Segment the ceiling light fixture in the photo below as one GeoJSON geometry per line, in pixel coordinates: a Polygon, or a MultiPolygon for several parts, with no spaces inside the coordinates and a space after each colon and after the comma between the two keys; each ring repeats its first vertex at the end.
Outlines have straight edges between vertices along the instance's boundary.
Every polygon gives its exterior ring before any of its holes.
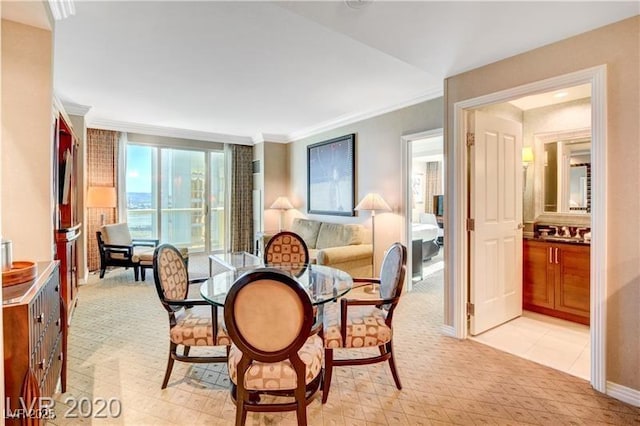
{"type": "Polygon", "coordinates": [[[568,96],[568,92],[564,91],[560,91],[562,92],[558,92],[553,95],[554,98],[563,98],[567,96],[568,96]]]}
{"type": "Polygon", "coordinates": [[[353,9],[360,9],[364,8],[372,3],[373,0],[345,0],[345,4],[349,7],[353,9]]]}

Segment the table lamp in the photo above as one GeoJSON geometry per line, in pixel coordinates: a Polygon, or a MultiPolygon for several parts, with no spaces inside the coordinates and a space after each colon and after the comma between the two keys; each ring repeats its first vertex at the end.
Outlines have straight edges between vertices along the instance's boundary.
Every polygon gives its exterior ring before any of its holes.
{"type": "Polygon", "coordinates": [[[272,209],[280,210],[279,225],[279,231],[283,231],[283,217],[286,210],[292,209],[295,207],[291,203],[286,196],[279,196],[270,207],[272,209]]]}

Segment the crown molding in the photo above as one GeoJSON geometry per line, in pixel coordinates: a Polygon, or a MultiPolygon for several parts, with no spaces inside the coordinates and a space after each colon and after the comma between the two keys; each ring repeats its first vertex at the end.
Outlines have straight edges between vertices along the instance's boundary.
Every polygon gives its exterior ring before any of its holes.
{"type": "Polygon", "coordinates": [[[246,145],[253,145],[252,137],[216,133],[176,128],[143,124],[95,118],[88,120],[87,127],[125,132],[129,132],[153,135],[205,141],[246,145]]]}
{"type": "Polygon", "coordinates": [[[286,135],[280,134],[258,133],[252,138],[254,144],[266,142],[279,143],[283,143],[285,144],[291,142],[291,139],[286,135]]]}
{"type": "Polygon", "coordinates": [[[443,89],[439,88],[424,93],[418,96],[410,98],[404,101],[384,107],[359,113],[347,114],[325,122],[288,134],[287,138],[290,142],[308,137],[340,127],[371,118],[390,112],[414,105],[443,96],[443,89]]]}
{"type": "Polygon", "coordinates": [[[55,21],[59,21],[65,19],[70,16],[75,14],[75,5],[73,0],[48,0],[49,8],[53,17],[55,21]]]}
{"type": "Polygon", "coordinates": [[[93,107],[89,106],[83,105],[65,101],[61,101],[63,107],[67,114],[71,115],[75,115],[84,117],[89,111],[93,107]]]}

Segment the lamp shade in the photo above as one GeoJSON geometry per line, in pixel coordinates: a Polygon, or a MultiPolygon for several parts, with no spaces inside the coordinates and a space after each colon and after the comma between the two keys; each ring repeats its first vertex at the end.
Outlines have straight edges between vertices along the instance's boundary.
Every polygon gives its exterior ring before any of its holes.
{"type": "Polygon", "coordinates": [[[288,198],[284,196],[279,196],[270,207],[271,209],[286,210],[293,209],[294,207],[288,199],[288,198]]]}
{"type": "Polygon", "coordinates": [[[117,196],[115,187],[99,187],[96,186],[88,188],[86,206],[92,208],[113,208],[117,207],[117,196]]]}
{"type": "Polygon", "coordinates": [[[358,204],[355,208],[355,210],[384,211],[391,211],[390,206],[386,202],[379,194],[375,193],[368,193],[358,204]]]}
{"type": "Polygon", "coordinates": [[[532,163],[534,159],[533,154],[532,147],[528,146],[527,147],[523,147],[522,152],[522,161],[525,165],[526,164],[532,163]]]}

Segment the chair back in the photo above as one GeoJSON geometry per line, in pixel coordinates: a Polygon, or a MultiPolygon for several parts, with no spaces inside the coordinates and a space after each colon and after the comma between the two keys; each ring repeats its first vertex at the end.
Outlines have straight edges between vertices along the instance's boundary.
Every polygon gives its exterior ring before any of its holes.
{"type": "Polygon", "coordinates": [[[248,359],[270,363],[291,359],[293,364],[299,364],[304,367],[297,354],[308,338],[313,324],[313,310],[310,296],[298,282],[287,273],[271,268],[259,268],[238,278],[227,295],[224,308],[225,323],[231,340],[248,359]]]}
{"type": "Polygon", "coordinates": [[[295,233],[287,231],[282,231],[272,237],[267,244],[265,248],[264,261],[266,265],[272,264],[285,265],[291,266],[290,270],[294,275],[299,276],[306,270],[306,266],[309,262],[309,252],[306,244],[302,237],[295,233]]]}
{"type": "Polygon", "coordinates": [[[119,245],[132,245],[132,239],[127,223],[118,223],[116,224],[110,224],[101,226],[100,229],[104,243],[108,244],[119,245]]]}
{"type": "MultiPolygon", "coordinates": [[[[381,299],[390,299],[400,296],[403,288],[406,270],[406,265],[407,251],[405,246],[400,243],[396,242],[387,249],[384,255],[380,273],[380,281],[379,290],[381,299]]],[[[383,309],[390,311],[395,307],[396,303],[383,305],[383,309]]]]}
{"type": "Polygon", "coordinates": [[[188,294],[188,273],[184,259],[180,251],[170,244],[163,244],[154,249],[153,260],[153,269],[155,285],[160,299],[164,307],[170,312],[178,311],[182,307],[170,306],[170,300],[183,300],[187,298],[188,294]]]}

